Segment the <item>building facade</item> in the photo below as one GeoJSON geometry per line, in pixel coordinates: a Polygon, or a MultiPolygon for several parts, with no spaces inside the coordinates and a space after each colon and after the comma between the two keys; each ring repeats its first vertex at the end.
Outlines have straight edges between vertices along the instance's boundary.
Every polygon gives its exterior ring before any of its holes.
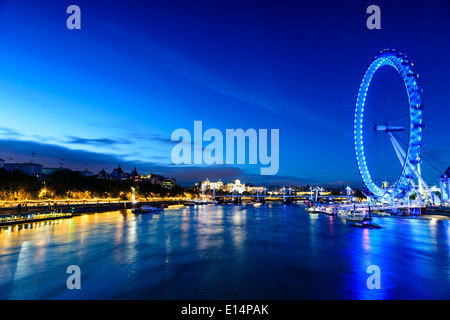
{"type": "Polygon", "coordinates": [[[43,166],[39,164],[33,163],[5,163],[4,166],[5,169],[12,172],[17,170],[26,174],[38,177],[38,178],[42,178],[43,174],[43,166]]]}
{"type": "Polygon", "coordinates": [[[51,176],[54,172],[64,170],[68,170],[68,169],[60,167],[56,168],[44,167],[46,168],[42,168],[42,173],[43,177],[47,177],[51,176]]]}
{"type": "Polygon", "coordinates": [[[441,202],[446,202],[450,203],[450,166],[439,179],[440,188],[441,198],[441,202]]]}

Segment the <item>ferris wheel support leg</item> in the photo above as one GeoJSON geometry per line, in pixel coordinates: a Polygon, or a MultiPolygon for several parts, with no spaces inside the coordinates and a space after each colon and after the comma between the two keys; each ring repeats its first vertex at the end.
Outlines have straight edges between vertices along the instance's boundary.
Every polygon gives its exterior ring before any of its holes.
{"type": "MultiPolygon", "coordinates": [[[[421,187],[421,184],[425,187],[430,194],[432,201],[434,205],[436,201],[436,197],[434,193],[429,187],[427,183],[425,182],[420,173],[420,166],[418,171],[417,167],[413,169],[412,164],[408,164],[413,170],[419,181],[419,187],[418,196],[421,203],[423,203],[422,194],[423,191],[421,187]]],[[[392,134],[393,133],[389,132],[389,136],[393,145],[393,146],[402,166],[404,164],[406,156],[404,151],[401,147],[398,142],[392,134]]],[[[411,182],[415,188],[415,184],[414,181],[411,181],[411,182]]]]}
{"type": "MultiPolygon", "coordinates": [[[[423,185],[420,180],[419,178],[418,181],[418,185],[419,193],[421,193],[422,195],[423,191],[423,185]]],[[[417,171],[418,175],[421,175],[420,163],[418,163],[417,167],[417,171]]]]}

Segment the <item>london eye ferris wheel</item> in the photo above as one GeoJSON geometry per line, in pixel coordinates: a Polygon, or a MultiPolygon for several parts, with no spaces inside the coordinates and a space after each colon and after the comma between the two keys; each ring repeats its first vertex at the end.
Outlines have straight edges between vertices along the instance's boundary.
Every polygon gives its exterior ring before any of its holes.
{"type": "Polygon", "coordinates": [[[414,177],[418,177],[419,181],[423,181],[420,175],[420,154],[422,146],[422,134],[424,125],[422,119],[423,105],[421,95],[422,91],[417,82],[418,75],[412,71],[413,65],[405,55],[395,50],[384,50],[375,56],[364,74],[357,97],[354,118],[354,145],[358,169],[368,194],[374,198],[388,200],[407,198],[415,189],[414,177]]]}

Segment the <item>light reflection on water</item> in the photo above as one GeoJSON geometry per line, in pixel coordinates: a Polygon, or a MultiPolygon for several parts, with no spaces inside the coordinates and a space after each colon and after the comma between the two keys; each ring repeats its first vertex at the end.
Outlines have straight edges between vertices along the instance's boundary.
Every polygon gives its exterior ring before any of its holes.
{"type": "Polygon", "coordinates": [[[323,215],[309,214],[297,206],[271,205],[256,207],[247,204],[240,206],[214,205],[168,209],[159,214],[136,215],[118,211],[0,229],[0,298],[7,299],[328,299],[450,299],[450,225],[448,220],[412,220],[389,218],[373,218],[384,227],[378,230],[352,228],[344,219],[323,215]],[[81,290],[66,289],[66,270],[69,265],[78,265],[81,270],[81,290]],[[370,274],[366,273],[369,265],[378,265],[381,271],[381,289],[367,289],[366,282],[370,274]]]}

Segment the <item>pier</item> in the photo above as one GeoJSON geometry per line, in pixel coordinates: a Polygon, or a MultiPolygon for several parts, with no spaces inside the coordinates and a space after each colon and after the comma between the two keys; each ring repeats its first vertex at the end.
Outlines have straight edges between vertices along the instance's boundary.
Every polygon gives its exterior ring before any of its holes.
{"type": "Polygon", "coordinates": [[[60,219],[70,218],[74,215],[72,213],[62,212],[53,212],[44,212],[38,213],[20,214],[0,215],[0,226],[6,226],[18,224],[29,223],[60,219]]]}
{"type": "Polygon", "coordinates": [[[307,211],[315,213],[322,213],[330,215],[337,215],[341,211],[349,211],[359,213],[378,212],[392,212],[393,214],[397,214],[402,212],[411,214],[411,213],[420,215],[423,209],[425,209],[425,205],[420,203],[409,203],[402,204],[398,203],[390,205],[386,204],[377,204],[357,203],[359,204],[353,203],[355,204],[343,204],[321,205],[317,205],[307,209],[307,211]]]}
{"type": "Polygon", "coordinates": [[[137,202],[123,201],[113,201],[106,199],[100,199],[91,201],[81,200],[55,200],[50,204],[44,204],[40,201],[16,201],[2,202],[3,206],[0,209],[0,226],[29,223],[51,220],[70,218],[84,214],[130,209],[134,206],[139,205],[150,205],[155,206],[181,204],[187,201],[184,199],[176,199],[144,201],[137,202]]]}

